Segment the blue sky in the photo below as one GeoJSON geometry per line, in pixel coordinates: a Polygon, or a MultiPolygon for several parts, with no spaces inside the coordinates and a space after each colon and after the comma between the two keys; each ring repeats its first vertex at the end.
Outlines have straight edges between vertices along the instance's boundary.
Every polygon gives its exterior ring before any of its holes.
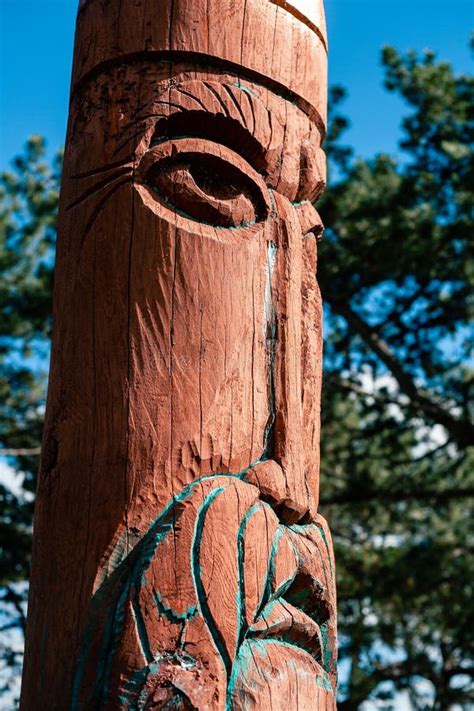
{"type": "MultiPolygon", "coordinates": [[[[435,49],[441,58],[451,61],[457,71],[470,71],[469,33],[474,24],[474,4],[469,0],[326,0],[330,49],[330,81],[344,85],[350,90],[350,97],[346,104],[346,112],[353,124],[348,138],[359,154],[367,156],[379,150],[395,153],[399,126],[403,108],[400,100],[383,91],[379,52],[384,44],[391,44],[402,50],[412,48],[419,50],[429,47],[435,49]]],[[[45,135],[51,152],[63,144],[66,124],[75,14],[78,0],[0,0],[0,169],[5,168],[12,156],[19,152],[26,138],[33,133],[45,135]]]]}

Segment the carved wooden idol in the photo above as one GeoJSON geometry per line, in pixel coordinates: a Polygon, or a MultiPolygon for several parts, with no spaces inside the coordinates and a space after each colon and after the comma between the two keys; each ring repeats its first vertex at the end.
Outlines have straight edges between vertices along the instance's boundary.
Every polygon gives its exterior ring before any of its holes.
{"type": "Polygon", "coordinates": [[[82,0],[79,9],[58,238],[51,373],[38,492],[22,711],[176,709],[206,711],[314,711],[335,709],[335,590],[330,535],[318,512],[319,424],[321,376],[321,300],[315,276],[320,219],[312,204],[324,188],[325,162],[320,146],[325,129],[327,55],[322,0],[82,0]]]}

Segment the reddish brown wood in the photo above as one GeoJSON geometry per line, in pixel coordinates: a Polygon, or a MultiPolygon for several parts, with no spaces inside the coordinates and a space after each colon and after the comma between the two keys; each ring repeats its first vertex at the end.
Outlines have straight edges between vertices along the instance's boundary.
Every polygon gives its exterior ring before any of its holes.
{"type": "Polygon", "coordinates": [[[320,219],[312,204],[324,187],[325,171],[321,142],[324,136],[326,95],[326,46],[322,3],[317,0],[205,0],[82,0],[78,15],[70,112],[60,210],[55,292],[52,362],[35,523],[34,549],[22,703],[23,711],[67,709],[331,710],[335,708],[335,608],[334,569],[329,532],[317,512],[321,367],[321,300],[315,276],[320,219]]]}

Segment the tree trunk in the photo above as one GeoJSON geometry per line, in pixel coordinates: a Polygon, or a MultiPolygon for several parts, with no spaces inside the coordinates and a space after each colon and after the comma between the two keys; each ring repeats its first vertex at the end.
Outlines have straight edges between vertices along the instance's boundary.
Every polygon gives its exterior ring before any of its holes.
{"type": "Polygon", "coordinates": [[[320,220],[312,204],[324,186],[324,157],[320,147],[325,132],[326,50],[323,8],[318,2],[258,0],[82,0],[78,15],[68,131],[61,196],[55,286],[52,361],[35,522],[33,564],[21,709],[25,711],[68,709],[335,710],[335,610],[334,567],[328,528],[317,512],[321,362],[321,301],[315,275],[320,220]]]}

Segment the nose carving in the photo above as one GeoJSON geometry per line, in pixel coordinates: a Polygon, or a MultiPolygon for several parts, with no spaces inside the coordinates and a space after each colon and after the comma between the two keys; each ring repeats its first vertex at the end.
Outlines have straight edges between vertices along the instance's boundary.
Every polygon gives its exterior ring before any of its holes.
{"type": "Polygon", "coordinates": [[[319,240],[322,236],[324,228],[320,215],[311,202],[305,200],[295,206],[303,237],[309,233],[312,233],[319,240]]]}

